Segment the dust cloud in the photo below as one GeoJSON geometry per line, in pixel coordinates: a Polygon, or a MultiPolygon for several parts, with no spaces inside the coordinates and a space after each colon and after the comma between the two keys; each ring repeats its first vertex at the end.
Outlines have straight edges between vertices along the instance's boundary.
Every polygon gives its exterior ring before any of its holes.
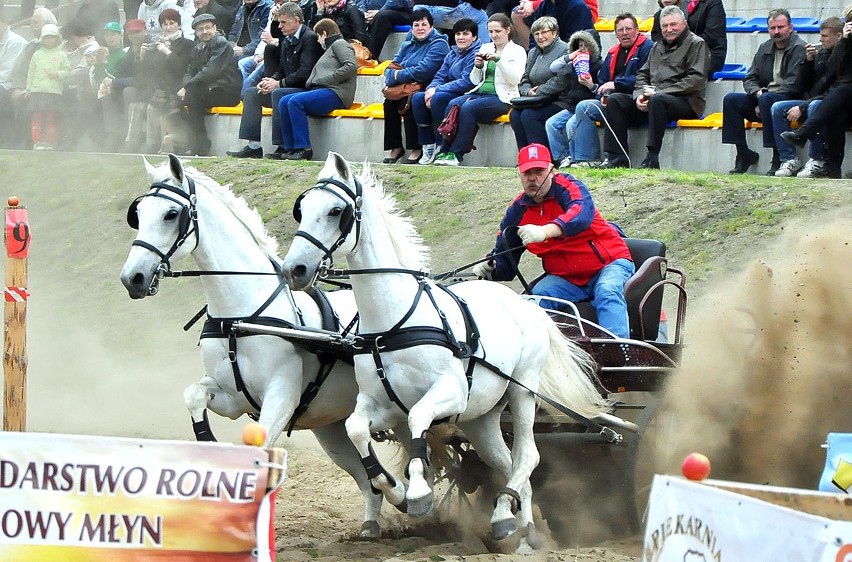
{"type": "Polygon", "coordinates": [[[824,443],[828,432],[852,432],[850,397],[852,388],[852,222],[845,218],[826,221],[814,216],[805,223],[789,226],[776,244],[727,283],[719,285],[702,298],[700,306],[691,308],[687,322],[687,345],[681,369],[671,383],[655,424],[658,472],[678,473],[681,460],[691,451],[702,451],[712,459],[712,478],[815,489],[825,461],[824,443]]]}

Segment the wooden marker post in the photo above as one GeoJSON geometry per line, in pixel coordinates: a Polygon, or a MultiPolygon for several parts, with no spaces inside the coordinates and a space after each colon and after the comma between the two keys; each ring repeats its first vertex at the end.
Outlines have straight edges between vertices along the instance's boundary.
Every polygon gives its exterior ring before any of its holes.
{"type": "Polygon", "coordinates": [[[4,312],[4,394],[3,431],[26,431],[26,380],[28,359],[26,353],[26,310],[29,294],[27,288],[27,260],[31,237],[26,208],[18,207],[19,203],[17,196],[8,197],[8,206],[6,211],[5,243],[7,256],[5,269],[4,312]]]}

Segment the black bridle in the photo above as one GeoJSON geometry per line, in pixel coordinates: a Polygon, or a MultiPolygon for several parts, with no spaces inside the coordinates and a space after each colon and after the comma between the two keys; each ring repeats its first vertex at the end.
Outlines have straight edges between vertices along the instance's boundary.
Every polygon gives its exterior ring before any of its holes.
{"type": "Polygon", "coordinates": [[[348,185],[336,179],[330,178],[319,178],[315,186],[306,190],[296,199],[293,209],[293,215],[295,220],[300,223],[302,218],[300,205],[303,198],[311,191],[315,189],[326,191],[343,201],[346,206],[341,213],[339,227],[340,235],[331,247],[327,247],[319,240],[312,235],[300,229],[293,236],[304,238],[323,252],[321,263],[331,262],[333,254],[345,241],[351,232],[353,227],[355,228],[355,243],[353,248],[357,246],[360,236],[362,212],[362,185],[358,179],[354,178],[355,188],[354,192],[348,185]],[[347,200],[344,196],[330,187],[330,184],[339,188],[352,200],[347,200]]]}
{"type": "Polygon", "coordinates": [[[130,205],[127,212],[127,222],[130,227],[138,230],[139,224],[137,209],[139,202],[146,197],[157,197],[165,199],[179,205],[181,209],[178,224],[178,234],[168,251],[164,252],[155,246],[143,240],[134,239],[131,246],[138,246],[144,248],[160,257],[160,261],[147,293],[151,296],[155,295],[158,291],[159,280],[171,272],[170,259],[181,246],[194,234],[195,238],[195,245],[193,251],[197,248],[199,241],[197,199],[194,180],[187,176],[188,188],[187,192],[180,188],[164,182],[156,182],[151,185],[149,192],[136,198],[130,205]]]}

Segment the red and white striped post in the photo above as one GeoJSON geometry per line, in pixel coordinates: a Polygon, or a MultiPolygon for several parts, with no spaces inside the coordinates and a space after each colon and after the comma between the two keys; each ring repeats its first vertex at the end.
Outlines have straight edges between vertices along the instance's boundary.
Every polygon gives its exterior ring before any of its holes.
{"type": "Polygon", "coordinates": [[[27,289],[27,261],[31,235],[26,208],[20,207],[18,197],[10,196],[6,213],[5,243],[7,256],[5,269],[4,312],[4,394],[3,431],[26,431],[26,378],[28,361],[26,351],[26,310],[29,293],[27,289]]]}

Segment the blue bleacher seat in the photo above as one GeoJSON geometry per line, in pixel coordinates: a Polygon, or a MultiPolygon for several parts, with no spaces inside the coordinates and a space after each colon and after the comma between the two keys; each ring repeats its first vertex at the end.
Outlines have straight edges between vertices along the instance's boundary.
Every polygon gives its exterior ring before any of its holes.
{"type": "MultiPolygon", "coordinates": [[[[744,18],[738,18],[740,22],[733,22],[729,21],[726,25],[728,33],[751,33],[757,31],[752,24],[753,20],[746,21],[744,18]]],[[[766,22],[764,17],[763,22],[764,32],[766,29],[766,22]]],[[[735,19],[733,18],[728,18],[728,20],[735,19]]]]}
{"type": "Polygon", "coordinates": [[[768,24],[766,16],[758,16],[750,19],[746,21],[745,26],[749,28],[751,32],[757,32],[768,33],[768,24]]]}
{"type": "Polygon", "coordinates": [[[720,71],[718,71],[711,76],[711,80],[742,80],[746,76],[748,69],[747,65],[742,64],[726,63],[720,71]]]}
{"type": "Polygon", "coordinates": [[[411,27],[410,25],[395,25],[393,29],[394,32],[402,32],[404,33],[410,31],[411,27]]]}
{"type": "Polygon", "coordinates": [[[800,33],[819,33],[819,22],[816,18],[804,17],[792,17],[791,20],[795,30],[800,33]]]}

